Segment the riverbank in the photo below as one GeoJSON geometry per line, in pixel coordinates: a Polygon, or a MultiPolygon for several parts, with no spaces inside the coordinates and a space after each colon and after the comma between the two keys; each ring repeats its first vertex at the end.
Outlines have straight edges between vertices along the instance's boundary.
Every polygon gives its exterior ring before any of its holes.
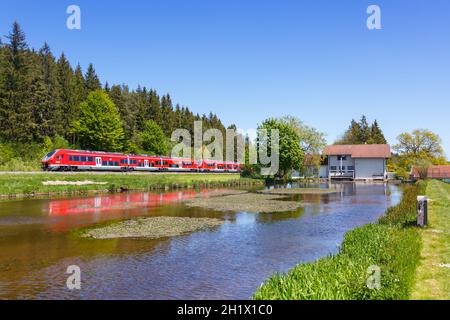
{"type": "Polygon", "coordinates": [[[426,184],[420,183],[415,185],[405,187],[401,202],[396,206],[387,210],[386,215],[381,218],[378,223],[365,225],[349,232],[345,235],[343,243],[338,254],[320,259],[312,263],[300,264],[285,274],[276,274],[265,282],[254,294],[253,299],[319,300],[330,299],[354,300],[369,299],[406,299],[410,297],[414,282],[414,273],[419,262],[421,243],[420,231],[415,226],[416,196],[424,193],[426,184]],[[380,283],[376,281],[374,277],[370,277],[376,270],[380,270],[380,283]]]}
{"type": "Polygon", "coordinates": [[[245,178],[241,178],[239,174],[168,174],[164,173],[150,174],[138,174],[132,173],[110,174],[75,173],[67,174],[39,173],[41,174],[4,174],[0,175],[0,199],[33,197],[38,196],[98,193],[130,191],[168,190],[186,188],[229,187],[233,187],[259,185],[263,185],[265,181],[255,179],[245,178]]]}
{"type": "Polygon", "coordinates": [[[438,181],[430,181],[428,185],[426,193],[430,200],[429,205],[429,226],[420,232],[423,239],[423,248],[421,252],[421,261],[416,273],[416,284],[413,291],[412,299],[450,299],[450,184],[438,181]]]}

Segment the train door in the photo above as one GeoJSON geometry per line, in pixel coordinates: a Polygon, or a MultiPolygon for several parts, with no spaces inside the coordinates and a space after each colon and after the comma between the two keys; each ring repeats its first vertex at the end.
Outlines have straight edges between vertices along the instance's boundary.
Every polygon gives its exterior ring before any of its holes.
{"type": "Polygon", "coordinates": [[[148,168],[149,166],[149,161],[148,160],[144,160],[144,167],[148,168]]]}
{"type": "Polygon", "coordinates": [[[102,166],[102,161],[101,157],[97,157],[95,158],[96,162],[96,166],[98,167],[102,166]]]}

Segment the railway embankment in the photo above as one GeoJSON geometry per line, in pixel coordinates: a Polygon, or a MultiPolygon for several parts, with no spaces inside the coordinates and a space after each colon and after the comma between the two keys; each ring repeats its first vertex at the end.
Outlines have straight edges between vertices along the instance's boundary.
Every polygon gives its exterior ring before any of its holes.
{"type": "Polygon", "coordinates": [[[243,178],[238,174],[206,174],[202,173],[196,174],[177,174],[157,173],[151,174],[123,173],[106,173],[102,174],[82,173],[59,174],[47,173],[26,174],[16,173],[0,174],[0,199],[23,198],[29,198],[41,196],[64,195],[75,195],[97,193],[132,191],[171,190],[191,188],[230,187],[242,187],[265,184],[263,180],[243,178]]]}

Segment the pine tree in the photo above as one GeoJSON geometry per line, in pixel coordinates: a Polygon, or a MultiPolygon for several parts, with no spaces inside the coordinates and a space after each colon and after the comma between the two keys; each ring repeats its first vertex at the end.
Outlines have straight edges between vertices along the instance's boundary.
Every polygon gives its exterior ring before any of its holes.
{"type": "Polygon", "coordinates": [[[149,95],[149,103],[150,105],[148,119],[150,119],[154,121],[160,126],[162,125],[163,121],[162,111],[161,106],[160,98],[155,90],[150,90],[149,95]]]}
{"type": "Polygon", "coordinates": [[[361,128],[360,124],[353,119],[352,119],[351,123],[349,127],[342,137],[342,138],[335,142],[335,144],[361,144],[360,138],[361,136],[361,128]]]}
{"type": "Polygon", "coordinates": [[[126,102],[127,97],[128,93],[128,87],[122,87],[117,85],[113,85],[108,93],[110,98],[116,106],[118,110],[123,123],[126,138],[129,139],[133,136],[134,130],[134,115],[128,110],[126,102]]]}
{"type": "Polygon", "coordinates": [[[360,134],[357,141],[361,144],[367,144],[370,137],[371,134],[369,125],[367,121],[367,119],[365,115],[363,115],[359,123],[360,130],[360,134]]]}
{"type": "Polygon", "coordinates": [[[4,140],[11,141],[28,142],[33,140],[33,132],[36,126],[33,117],[33,112],[30,98],[29,87],[32,81],[29,71],[29,57],[28,46],[25,39],[25,35],[17,22],[14,22],[12,30],[6,38],[10,41],[6,46],[5,56],[2,65],[2,81],[0,81],[3,87],[0,90],[1,99],[0,100],[0,134],[4,140]]]}
{"type": "Polygon", "coordinates": [[[29,61],[33,62],[30,66],[30,76],[32,80],[29,89],[30,98],[33,111],[33,118],[36,126],[33,135],[34,140],[39,142],[43,141],[45,137],[51,137],[62,134],[63,123],[62,125],[64,111],[62,109],[62,103],[59,94],[59,85],[57,77],[57,70],[55,60],[46,42],[37,54],[32,54],[29,61]]]}
{"type": "Polygon", "coordinates": [[[363,115],[358,123],[353,119],[349,127],[342,137],[342,138],[336,141],[335,144],[386,144],[387,142],[377,121],[375,120],[371,126],[368,125],[367,118],[363,115]]]}
{"type": "Polygon", "coordinates": [[[88,93],[92,91],[98,90],[101,89],[101,84],[99,79],[91,62],[88,67],[85,77],[85,86],[88,93]]]}
{"type": "Polygon", "coordinates": [[[161,126],[166,136],[171,136],[172,132],[175,127],[174,122],[175,124],[175,121],[172,102],[169,94],[166,94],[168,95],[164,95],[161,99],[162,119],[162,124],[161,126]]]}
{"type": "Polygon", "coordinates": [[[371,144],[387,144],[387,141],[381,129],[378,124],[377,120],[375,120],[371,127],[371,136],[368,143],[371,144]]]}
{"type": "MultiPolygon", "coordinates": [[[[48,121],[49,127],[45,130],[40,129],[40,133],[43,137],[46,136],[64,135],[63,119],[66,117],[63,101],[61,99],[60,94],[61,88],[58,79],[58,71],[55,59],[47,43],[46,42],[40,52],[41,63],[45,88],[46,98],[45,104],[43,109],[45,112],[44,118],[48,121]]],[[[71,73],[70,64],[69,66],[69,74],[71,73]]]]}
{"type": "Polygon", "coordinates": [[[174,129],[182,128],[183,123],[182,122],[182,112],[181,108],[179,104],[176,104],[175,110],[174,113],[174,117],[175,121],[174,124],[175,128],[174,129]]]}
{"type": "Polygon", "coordinates": [[[104,90],[107,94],[108,92],[109,94],[110,88],[108,81],[105,82],[104,90]]]}
{"type": "Polygon", "coordinates": [[[73,71],[68,61],[63,53],[62,53],[56,64],[57,70],[57,81],[59,88],[58,94],[62,112],[63,116],[61,120],[62,126],[62,130],[61,134],[68,139],[70,132],[70,126],[71,122],[75,119],[76,112],[75,111],[76,106],[74,105],[73,86],[74,76],[73,71]]]}
{"type": "MultiPolygon", "coordinates": [[[[78,108],[80,103],[84,101],[86,99],[89,92],[87,90],[85,86],[85,81],[84,79],[82,70],[80,65],[78,64],[76,68],[74,73],[74,77],[72,79],[71,85],[72,101],[72,105],[77,107],[78,108]]],[[[78,112],[74,112],[75,115],[78,112]]]]}
{"type": "Polygon", "coordinates": [[[134,104],[133,109],[136,114],[135,121],[135,126],[136,130],[140,132],[144,130],[144,125],[147,117],[146,116],[150,107],[147,90],[144,86],[142,89],[139,85],[138,87],[133,100],[134,104]]]}

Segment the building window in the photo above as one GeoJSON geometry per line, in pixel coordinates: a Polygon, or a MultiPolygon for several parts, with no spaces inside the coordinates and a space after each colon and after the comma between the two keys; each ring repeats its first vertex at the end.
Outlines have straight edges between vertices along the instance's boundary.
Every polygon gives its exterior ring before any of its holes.
{"type": "Polygon", "coordinates": [[[335,166],[331,166],[331,168],[329,168],[333,171],[336,171],[337,169],[337,167],[335,166]]]}
{"type": "Polygon", "coordinates": [[[347,156],[339,156],[337,157],[339,161],[343,160],[341,161],[346,161],[347,160],[347,156]]]}
{"type": "Polygon", "coordinates": [[[355,169],[355,167],[353,166],[348,166],[348,170],[350,171],[354,171],[355,169]]]}
{"type": "Polygon", "coordinates": [[[341,169],[341,171],[345,171],[346,170],[346,166],[342,166],[341,169]]]}

